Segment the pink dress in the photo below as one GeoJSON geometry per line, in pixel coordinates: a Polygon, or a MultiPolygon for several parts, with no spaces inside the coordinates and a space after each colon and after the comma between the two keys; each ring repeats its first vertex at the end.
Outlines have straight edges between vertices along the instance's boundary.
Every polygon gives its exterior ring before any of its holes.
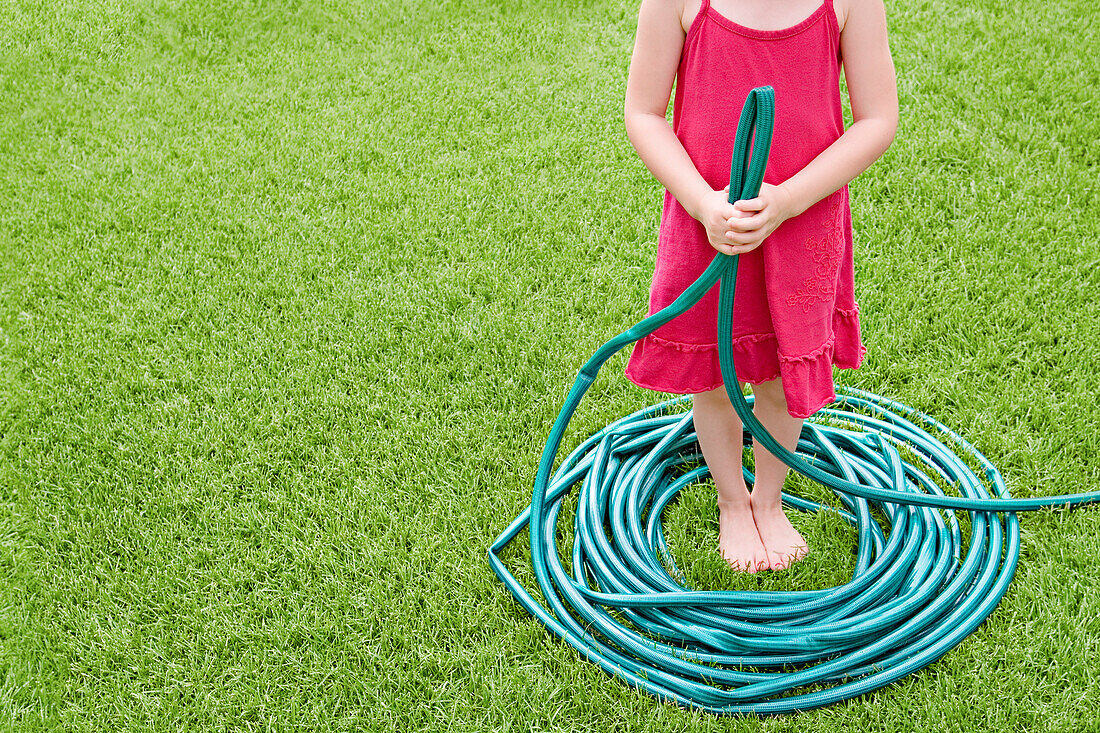
{"type": "MultiPolygon", "coordinates": [[[[775,88],[776,114],[772,147],[764,181],[777,185],[798,172],[844,132],[839,85],[840,65],[839,26],[830,0],[797,25],[781,30],[758,30],[740,26],[721,15],[704,1],[685,38],[675,89],[673,129],[704,179],[714,190],[727,186],[734,136],[741,108],[751,88],[768,84],[775,88]]],[[[805,418],[835,399],[832,367],[858,368],[866,351],[861,342],[857,305],[854,299],[852,230],[847,186],[780,225],[757,249],[740,257],[734,313],[734,368],[740,380],[755,384],[781,378],[790,415],[805,418]]],[[[721,387],[716,336],[718,289],[717,285],[695,306],[635,344],[625,375],[640,387],[671,393],[699,393],[721,387]]],[[[651,315],[668,305],[703,272],[715,255],[703,227],[666,190],[649,303],[651,315]]]]}

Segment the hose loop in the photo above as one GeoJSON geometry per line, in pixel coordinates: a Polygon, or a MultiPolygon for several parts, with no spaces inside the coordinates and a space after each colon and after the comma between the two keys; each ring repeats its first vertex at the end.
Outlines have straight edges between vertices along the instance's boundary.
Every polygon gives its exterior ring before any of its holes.
{"type": "MultiPolygon", "coordinates": [[[[1000,473],[973,445],[937,420],[899,402],[851,387],[837,386],[838,400],[805,421],[796,452],[781,447],[752,414],[752,399],[737,389],[730,340],[738,257],[718,254],[702,275],[669,306],[604,344],[581,369],[546,440],[529,505],[489,547],[489,564],[521,606],[584,657],[619,679],[660,699],[718,714],[782,714],[824,706],[876,690],[936,661],[976,629],[995,609],[1013,578],[1020,554],[1018,511],[1099,501],[1100,492],[1033,498],[1012,498],[1000,473]],[[573,414],[607,358],[688,309],[719,281],[719,360],[727,392],[750,437],[799,473],[832,490],[840,508],[784,492],[784,504],[799,511],[834,511],[855,531],[859,544],[852,578],[842,585],[803,591],[765,592],[696,590],[688,586],[665,541],[661,523],[665,510],[684,488],[706,478],[686,396],[653,405],[619,419],[583,441],[554,468],[562,438],[573,414]],[[524,529],[528,529],[532,568],[540,601],[502,563],[500,554],[524,529]],[[557,550],[563,501],[576,490],[572,549],[564,559],[557,550]],[[959,511],[967,512],[969,530],[964,541],[959,511]]],[[[742,110],[731,167],[730,200],[756,197],[762,182],[774,123],[774,94],[769,86],[752,90],[742,110]]]]}

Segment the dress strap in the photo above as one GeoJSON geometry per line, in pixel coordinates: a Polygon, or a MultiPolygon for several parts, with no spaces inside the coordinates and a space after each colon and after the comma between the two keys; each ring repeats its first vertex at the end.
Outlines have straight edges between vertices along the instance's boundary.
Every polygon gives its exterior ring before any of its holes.
{"type": "Polygon", "coordinates": [[[691,36],[695,29],[699,26],[700,22],[706,15],[710,6],[710,0],[702,0],[700,7],[696,14],[696,15],[688,27],[688,36],[691,36]]]}
{"type": "Polygon", "coordinates": [[[839,23],[833,0],[823,0],[823,5],[828,17],[828,24],[830,28],[834,29],[837,35],[838,43],[838,49],[837,53],[839,54],[839,36],[840,30],[839,23]]]}

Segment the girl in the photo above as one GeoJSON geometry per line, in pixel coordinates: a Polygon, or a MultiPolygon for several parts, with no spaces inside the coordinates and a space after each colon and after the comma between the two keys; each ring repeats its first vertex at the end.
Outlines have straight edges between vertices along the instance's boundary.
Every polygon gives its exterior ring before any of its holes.
{"type": "MultiPolygon", "coordinates": [[[[666,189],[648,312],[660,311],[698,277],[717,252],[741,255],[734,311],[734,363],[739,379],[752,385],[756,417],[783,446],[795,449],[804,419],[835,398],[831,367],[858,368],[864,355],[853,288],[852,236],[847,184],[882,155],[894,138],[898,115],[895,73],[888,45],[883,0],[642,0],[626,92],[625,121],[628,137],[647,167],[666,189]],[[762,84],[775,87],[775,130],[767,172],[758,197],[729,204],[726,189],[737,119],[749,90],[762,84]],[[844,130],[839,85],[843,62],[854,124],[844,130]],[[665,116],[674,79],[676,90],[671,128],[665,116]]],[[[721,383],[716,344],[717,287],[691,309],[636,344],[625,373],[638,386],[665,392],[692,393],[697,438],[717,489],[720,518],[719,550],[732,566],[749,572],[786,568],[809,550],[782,510],[780,494],[787,467],[768,452],[754,449],[756,474],[751,495],[742,476],[742,427],[721,383]]]]}

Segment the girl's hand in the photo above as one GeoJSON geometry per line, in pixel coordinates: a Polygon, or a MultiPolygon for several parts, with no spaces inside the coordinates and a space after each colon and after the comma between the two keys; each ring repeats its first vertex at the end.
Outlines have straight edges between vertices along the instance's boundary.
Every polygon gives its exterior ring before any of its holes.
{"type": "Polygon", "coordinates": [[[705,227],[709,243],[718,251],[728,255],[747,253],[758,247],[771,232],[794,213],[791,196],[783,187],[763,183],[758,197],[748,200],[740,200],[731,205],[728,201],[728,187],[705,195],[699,205],[699,220],[705,227]]]}
{"type": "Polygon", "coordinates": [[[738,216],[729,218],[726,239],[740,252],[746,252],[756,248],[781,224],[796,212],[792,195],[782,185],[776,186],[766,183],[762,183],[758,196],[748,200],[740,200],[732,204],[738,216]]]}
{"type": "Polygon", "coordinates": [[[748,215],[738,209],[728,201],[728,186],[722,190],[714,190],[704,195],[699,202],[696,217],[705,227],[709,243],[716,250],[728,255],[733,255],[749,251],[754,247],[746,247],[730,237],[737,233],[731,229],[731,223],[748,215]]]}

